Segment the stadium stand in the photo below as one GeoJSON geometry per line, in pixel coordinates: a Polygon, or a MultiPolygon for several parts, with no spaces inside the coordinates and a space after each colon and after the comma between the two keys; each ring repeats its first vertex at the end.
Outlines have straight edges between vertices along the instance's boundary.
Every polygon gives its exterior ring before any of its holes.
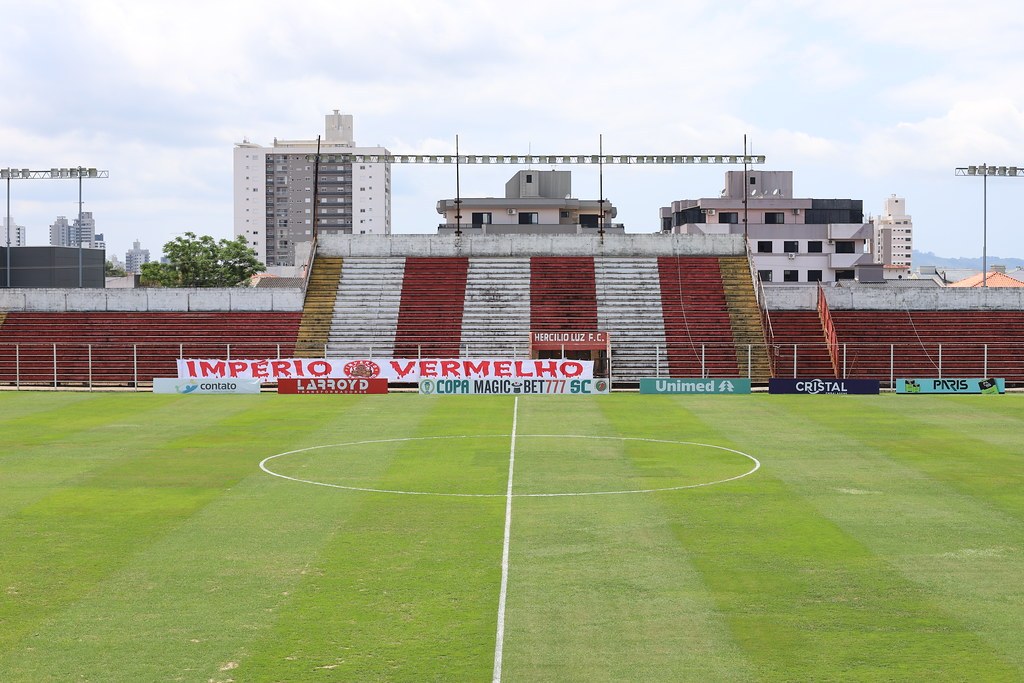
{"type": "MultiPolygon", "coordinates": [[[[357,257],[344,259],[334,309],[328,346],[328,355],[338,358],[391,357],[393,353],[405,266],[405,257],[357,257]]],[[[319,253],[315,259],[323,257],[319,253]]]]}
{"type": "Polygon", "coordinates": [[[131,386],[151,382],[154,377],[177,377],[175,361],[179,356],[210,358],[262,358],[289,357],[293,354],[300,318],[296,312],[42,312],[10,311],[0,328],[0,382],[23,385],[108,385],[131,386]]]}
{"type": "Polygon", "coordinates": [[[833,377],[834,373],[819,315],[816,310],[776,310],[771,312],[771,318],[774,337],[773,351],[775,355],[775,376],[780,377],[833,377]]]}
{"type": "Polygon", "coordinates": [[[304,299],[302,316],[295,348],[296,357],[312,358],[322,357],[325,352],[331,329],[335,304],[340,281],[343,259],[336,257],[322,257],[314,259],[304,299]]]}
{"type": "Polygon", "coordinates": [[[530,287],[531,331],[598,330],[596,282],[593,257],[581,257],[533,256],[530,261],[530,287]]]}

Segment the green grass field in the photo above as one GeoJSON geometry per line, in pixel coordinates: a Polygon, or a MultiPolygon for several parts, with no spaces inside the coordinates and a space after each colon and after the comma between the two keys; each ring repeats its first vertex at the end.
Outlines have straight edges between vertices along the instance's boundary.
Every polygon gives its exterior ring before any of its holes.
{"type": "Polygon", "coordinates": [[[0,394],[0,681],[489,681],[494,673],[510,457],[515,457],[501,675],[503,681],[1010,681],[1024,676],[1024,396],[921,396],[523,397],[460,397],[216,396],[4,392],[0,394]],[[607,495],[556,495],[644,489],[675,490],[607,495]]]}

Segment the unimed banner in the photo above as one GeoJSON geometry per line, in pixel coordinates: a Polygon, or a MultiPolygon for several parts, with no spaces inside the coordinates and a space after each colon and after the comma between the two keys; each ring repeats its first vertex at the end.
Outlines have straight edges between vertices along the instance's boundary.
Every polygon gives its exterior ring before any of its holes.
{"type": "Polygon", "coordinates": [[[279,394],[388,394],[388,381],[383,378],[321,378],[295,379],[278,379],[277,388],[279,394]]]}
{"type": "Polygon", "coordinates": [[[545,360],[537,359],[292,359],[227,360],[223,359],[177,359],[178,377],[257,379],[268,382],[291,378],[383,378],[393,382],[418,382],[423,379],[593,379],[593,361],[558,359],[545,360]]]}
{"type": "Polygon", "coordinates": [[[896,383],[896,392],[900,394],[948,394],[952,393],[969,394],[1000,394],[1005,393],[1005,380],[1001,378],[954,378],[944,379],[931,378],[927,379],[898,379],[896,383]]]}
{"type": "Polygon", "coordinates": [[[751,393],[751,383],[750,379],[728,378],[717,379],[713,378],[692,379],[676,378],[640,378],[639,393],[644,394],[747,394],[751,393]]]}
{"type": "Polygon", "coordinates": [[[769,394],[879,394],[880,390],[880,382],[876,380],[860,380],[828,378],[789,379],[771,378],[769,382],[769,394]]]}

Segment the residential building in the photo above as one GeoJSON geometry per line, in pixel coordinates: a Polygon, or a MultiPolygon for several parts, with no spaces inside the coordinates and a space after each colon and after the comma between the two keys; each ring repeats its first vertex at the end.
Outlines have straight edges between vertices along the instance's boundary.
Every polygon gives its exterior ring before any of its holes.
{"type": "Polygon", "coordinates": [[[268,148],[246,141],[236,144],[234,151],[234,235],[242,235],[267,267],[296,265],[296,244],[312,242],[314,232],[342,234],[391,234],[391,170],[389,161],[355,162],[350,155],[383,156],[391,154],[384,147],[357,147],[353,135],[353,116],[335,111],[325,117],[325,134],[320,143],[319,173],[316,167],[317,140],[276,140],[268,148]],[[318,175],[317,207],[314,207],[314,178],[318,175]]]}
{"type": "Polygon", "coordinates": [[[134,240],[132,249],[128,250],[125,255],[125,269],[128,274],[140,274],[142,265],[150,262],[150,250],[141,248],[139,240],[134,240]]]}
{"type": "Polygon", "coordinates": [[[8,220],[6,216],[3,219],[3,231],[0,235],[0,239],[5,247],[9,241],[11,247],[19,247],[26,246],[26,238],[25,227],[17,224],[12,218],[10,222],[10,231],[7,230],[8,224],[8,220]]]}
{"type": "Polygon", "coordinates": [[[912,236],[913,228],[911,216],[906,213],[905,199],[894,194],[885,200],[883,214],[872,219],[875,247],[873,252],[876,263],[882,264],[884,273],[886,279],[900,279],[909,278],[911,274],[912,246],[912,236]]]}
{"type": "Polygon", "coordinates": [[[52,246],[77,246],[77,241],[75,238],[71,223],[63,216],[58,216],[50,228],[49,244],[52,246]]]}
{"type": "Polygon", "coordinates": [[[725,175],[725,187],[717,197],[676,201],[660,210],[662,232],[688,234],[746,234],[751,259],[761,281],[776,283],[836,282],[845,280],[878,281],[882,279],[880,266],[876,265],[870,250],[873,233],[871,223],[864,223],[862,200],[795,198],[793,194],[793,173],[789,171],[727,171],[725,175]]]}
{"type": "Polygon", "coordinates": [[[624,233],[624,226],[610,221],[617,215],[617,210],[609,200],[583,200],[572,198],[570,171],[546,171],[524,170],[517,173],[506,183],[504,197],[445,199],[438,202],[436,211],[444,217],[438,229],[438,234],[452,234],[457,230],[466,234],[599,234],[602,228],[607,233],[624,233]]]}
{"type": "Polygon", "coordinates": [[[58,216],[54,223],[50,225],[50,236],[49,245],[54,246],[80,247],[87,248],[104,248],[101,234],[98,241],[95,231],[96,224],[92,212],[82,212],[81,218],[75,218],[73,222],[69,222],[65,216],[58,216]]]}

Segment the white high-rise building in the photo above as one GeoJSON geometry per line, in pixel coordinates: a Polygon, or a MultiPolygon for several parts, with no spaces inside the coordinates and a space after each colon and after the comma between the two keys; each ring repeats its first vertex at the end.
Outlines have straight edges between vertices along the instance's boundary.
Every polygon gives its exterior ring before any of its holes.
{"type": "MultiPolygon", "coordinates": [[[[314,232],[313,192],[317,140],[275,140],[272,147],[265,147],[246,141],[236,144],[234,151],[234,235],[242,235],[267,267],[295,265],[295,244],[312,240],[314,232]]],[[[318,233],[355,234],[391,234],[391,179],[389,162],[355,163],[350,155],[388,155],[388,150],[382,147],[357,147],[353,140],[353,116],[336,111],[326,116],[325,135],[320,144],[318,203],[315,213],[318,233]]]]}
{"type": "Polygon", "coordinates": [[[10,230],[9,235],[7,229],[8,225],[6,216],[3,219],[3,230],[0,234],[0,244],[6,246],[9,240],[10,246],[15,247],[19,247],[26,246],[26,242],[25,227],[17,224],[12,218],[10,224],[10,230]]]}
{"type": "Polygon", "coordinates": [[[50,238],[49,242],[51,246],[81,247],[88,248],[103,248],[101,235],[98,243],[95,231],[96,224],[91,212],[82,212],[80,221],[76,217],[72,223],[65,216],[59,216],[50,227],[50,238]]]}
{"type": "Polygon", "coordinates": [[[896,278],[909,276],[911,271],[913,226],[911,217],[906,212],[906,200],[893,194],[885,202],[883,214],[873,219],[875,251],[875,262],[883,265],[886,278],[896,278]]]}
{"type": "Polygon", "coordinates": [[[150,262],[150,251],[147,249],[141,249],[139,240],[133,241],[133,248],[127,251],[125,257],[125,269],[128,274],[140,274],[142,265],[146,263],[150,262]]]}

